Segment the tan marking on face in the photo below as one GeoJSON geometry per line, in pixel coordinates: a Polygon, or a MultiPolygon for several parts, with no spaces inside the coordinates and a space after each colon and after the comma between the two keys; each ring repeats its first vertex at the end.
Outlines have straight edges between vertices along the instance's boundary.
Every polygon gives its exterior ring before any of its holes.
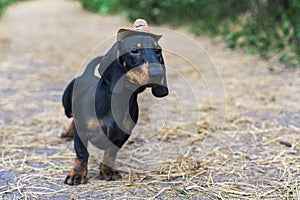
{"type": "Polygon", "coordinates": [[[134,80],[136,80],[138,75],[136,71],[136,70],[133,69],[129,71],[126,73],[126,77],[130,80],[128,81],[134,82],[134,80]]]}
{"type": "Polygon", "coordinates": [[[147,84],[149,80],[148,67],[148,62],[145,63],[139,67],[138,67],[127,72],[126,76],[129,82],[136,84],[142,85],[147,84]]]}
{"type": "Polygon", "coordinates": [[[141,72],[138,78],[138,80],[139,84],[143,84],[147,83],[149,79],[148,68],[148,62],[144,63],[141,67],[141,72]]]}
{"type": "Polygon", "coordinates": [[[127,65],[125,61],[123,63],[124,68],[126,68],[127,65]]]}
{"type": "Polygon", "coordinates": [[[139,42],[136,46],[139,48],[143,47],[142,46],[141,42],[140,44],[139,42]]]}

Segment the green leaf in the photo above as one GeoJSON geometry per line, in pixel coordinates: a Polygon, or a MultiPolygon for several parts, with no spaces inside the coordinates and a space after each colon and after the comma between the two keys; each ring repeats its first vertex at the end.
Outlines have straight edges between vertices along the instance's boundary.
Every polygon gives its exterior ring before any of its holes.
{"type": "Polygon", "coordinates": [[[70,169],[70,167],[62,166],[48,166],[47,168],[46,166],[44,170],[49,171],[47,170],[54,171],[58,170],[69,171],[70,169]]]}
{"type": "Polygon", "coordinates": [[[282,55],[279,59],[279,60],[281,63],[285,63],[291,61],[291,57],[285,54],[286,55],[282,55]]]}
{"type": "Polygon", "coordinates": [[[253,54],[253,49],[249,48],[251,49],[248,49],[244,52],[248,55],[253,54]]]}
{"type": "Polygon", "coordinates": [[[191,198],[187,191],[183,189],[175,189],[177,192],[183,195],[188,199],[191,200],[191,198]]]}

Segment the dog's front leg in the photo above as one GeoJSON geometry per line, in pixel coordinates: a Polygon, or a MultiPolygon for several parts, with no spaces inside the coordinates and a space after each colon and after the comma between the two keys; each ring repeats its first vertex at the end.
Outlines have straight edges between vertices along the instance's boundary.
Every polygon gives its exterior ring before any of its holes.
{"type": "Polygon", "coordinates": [[[119,150],[119,148],[113,145],[105,149],[103,158],[102,162],[100,166],[100,179],[108,181],[117,179],[122,178],[118,170],[116,169],[115,168],[115,162],[118,150],[119,150]]]}
{"type": "Polygon", "coordinates": [[[72,185],[85,184],[87,183],[87,179],[88,167],[87,169],[88,164],[88,160],[89,154],[87,150],[87,141],[82,141],[75,129],[74,142],[74,147],[76,152],[76,156],[73,167],[72,168],[69,173],[64,182],[66,184],[72,185]]]}

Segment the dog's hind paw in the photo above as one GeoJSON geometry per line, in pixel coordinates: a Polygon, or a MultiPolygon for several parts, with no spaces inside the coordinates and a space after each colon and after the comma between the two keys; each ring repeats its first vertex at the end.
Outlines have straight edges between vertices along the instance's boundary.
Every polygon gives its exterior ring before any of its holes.
{"type": "Polygon", "coordinates": [[[73,139],[75,135],[75,126],[74,119],[69,126],[60,136],[60,138],[66,139],[69,140],[73,139]]]}
{"type": "Polygon", "coordinates": [[[72,140],[74,137],[74,133],[64,132],[60,135],[60,138],[68,140],[72,140]]]}

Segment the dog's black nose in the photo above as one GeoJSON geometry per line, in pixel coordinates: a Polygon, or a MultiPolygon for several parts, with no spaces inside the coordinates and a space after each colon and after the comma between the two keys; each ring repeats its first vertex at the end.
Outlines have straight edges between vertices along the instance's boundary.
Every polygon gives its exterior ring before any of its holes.
{"type": "Polygon", "coordinates": [[[149,77],[152,79],[159,79],[163,78],[164,74],[163,67],[162,69],[161,65],[152,64],[148,69],[149,77]]]}

